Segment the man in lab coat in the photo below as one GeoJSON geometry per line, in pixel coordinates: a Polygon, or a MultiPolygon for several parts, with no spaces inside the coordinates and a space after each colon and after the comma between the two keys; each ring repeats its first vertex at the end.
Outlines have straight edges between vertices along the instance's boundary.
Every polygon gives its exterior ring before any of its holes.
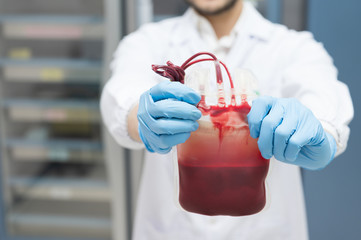
{"type": "Polygon", "coordinates": [[[138,202],[133,237],[137,240],[232,239],[261,240],[268,239],[303,240],[308,239],[303,193],[300,174],[300,167],[308,169],[321,169],[330,163],[333,158],[345,150],[349,134],[348,124],[354,115],[348,88],[337,80],[337,70],[333,65],[332,60],[321,45],[315,41],[310,33],[293,31],[264,19],[251,4],[240,0],[187,0],[191,6],[183,16],[156,23],[147,24],[123,39],[115,53],[112,65],[113,74],[103,91],[101,102],[101,109],[104,121],[108,129],[119,144],[130,149],[147,149],[138,202]],[[151,71],[151,64],[164,64],[168,59],[180,66],[188,57],[200,51],[212,52],[231,69],[240,68],[250,69],[256,76],[262,97],[253,102],[252,109],[248,117],[251,136],[258,139],[258,147],[265,158],[271,158],[272,168],[268,178],[269,206],[259,214],[243,217],[216,216],[212,217],[189,213],[178,208],[173,196],[174,192],[172,163],[169,151],[173,146],[186,140],[190,132],[198,128],[196,121],[200,116],[195,106],[199,100],[199,95],[181,84],[166,82],[151,71]],[[169,110],[174,101],[176,106],[174,111],[169,110]]]}

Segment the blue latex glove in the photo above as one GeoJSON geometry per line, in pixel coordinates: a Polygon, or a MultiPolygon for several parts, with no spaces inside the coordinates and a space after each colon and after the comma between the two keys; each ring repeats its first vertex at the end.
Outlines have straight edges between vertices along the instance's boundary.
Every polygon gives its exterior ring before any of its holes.
{"type": "Polygon", "coordinates": [[[253,101],[251,110],[248,116],[248,121],[250,129],[250,135],[254,138],[258,138],[258,145],[261,153],[264,158],[268,159],[273,156],[280,161],[297,165],[309,169],[319,169],[324,168],[327,164],[331,162],[334,157],[336,150],[336,144],[334,138],[324,130],[321,124],[311,111],[295,99],[278,98],[268,97],[261,97],[253,101]]]}
{"type": "Polygon", "coordinates": [[[201,99],[200,95],[193,90],[178,82],[174,82],[164,81],[142,94],[140,98],[139,107],[137,116],[139,123],[139,135],[149,152],[167,153],[171,150],[172,146],[185,142],[189,138],[191,131],[197,130],[199,125],[196,121],[201,117],[201,113],[195,106],[201,99]]]}

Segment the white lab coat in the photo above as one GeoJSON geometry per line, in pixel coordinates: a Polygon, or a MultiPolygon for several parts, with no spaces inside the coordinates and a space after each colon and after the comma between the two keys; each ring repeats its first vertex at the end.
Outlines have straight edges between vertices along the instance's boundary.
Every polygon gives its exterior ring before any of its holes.
{"type": "MultiPolygon", "coordinates": [[[[354,114],[348,88],[337,80],[337,71],[333,65],[332,60],[321,45],[315,41],[310,33],[304,32],[300,33],[290,30],[283,26],[274,24],[266,20],[249,4],[245,4],[242,14],[236,39],[229,52],[223,60],[231,70],[240,67],[250,69],[257,77],[261,94],[277,97],[295,97],[312,110],[324,127],[336,140],[339,154],[346,148],[349,132],[348,124],[354,114]]],[[[190,239],[215,240],[265,240],[304,240],[308,239],[305,210],[300,172],[298,167],[273,160],[270,174],[267,180],[270,195],[268,202],[270,207],[258,214],[245,217],[229,217],[225,216],[211,217],[189,213],[177,208],[174,198],[174,188],[171,156],[147,152],[143,171],[134,227],[134,240],[186,240],[190,239]]],[[[213,50],[201,38],[194,23],[194,12],[188,10],[184,16],[146,25],[123,39],[116,51],[112,65],[113,74],[103,91],[101,102],[101,109],[104,122],[113,136],[120,145],[130,148],[142,148],[143,145],[130,139],[127,130],[126,118],[129,111],[137,102],[141,94],[164,79],[152,72],[150,64],[164,64],[168,59],[178,65],[196,52],[213,50]]]]}

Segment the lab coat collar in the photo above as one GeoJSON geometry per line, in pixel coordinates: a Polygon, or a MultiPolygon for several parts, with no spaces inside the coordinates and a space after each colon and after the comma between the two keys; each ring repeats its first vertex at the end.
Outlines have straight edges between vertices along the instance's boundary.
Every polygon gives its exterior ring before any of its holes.
{"type": "Polygon", "coordinates": [[[271,28],[272,24],[260,14],[252,4],[252,3],[248,2],[244,2],[244,7],[241,15],[235,26],[235,31],[241,35],[245,34],[246,35],[254,37],[264,41],[268,41],[270,39],[271,35],[271,28]]]}
{"type": "MultiPolygon", "coordinates": [[[[262,16],[255,8],[251,3],[245,1],[244,6],[242,13],[233,30],[237,33],[237,38],[244,36],[248,36],[252,38],[257,38],[262,41],[268,41],[271,35],[271,23],[262,16]]],[[[173,36],[172,42],[176,44],[182,44],[189,41],[194,42],[201,42],[201,38],[197,28],[197,21],[199,20],[199,16],[197,14],[193,9],[189,8],[181,18],[179,25],[175,30],[173,36]]]]}

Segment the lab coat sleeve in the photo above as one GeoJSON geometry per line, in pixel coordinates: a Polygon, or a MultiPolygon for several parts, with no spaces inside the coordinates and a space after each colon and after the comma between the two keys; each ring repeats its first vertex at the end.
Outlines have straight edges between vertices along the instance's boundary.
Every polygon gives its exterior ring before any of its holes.
{"type": "Polygon", "coordinates": [[[157,83],[157,79],[151,69],[151,64],[153,64],[158,54],[156,51],[158,43],[152,40],[148,35],[150,26],[146,26],[136,32],[129,35],[122,40],[114,54],[113,60],[111,64],[112,76],[106,84],[102,92],[101,100],[100,104],[102,117],[106,127],[118,144],[124,147],[132,149],[141,149],[144,145],[130,138],[127,128],[127,116],[132,107],[136,105],[141,94],[149,89],[157,83]],[[151,44],[156,45],[151,47],[151,44]]]}
{"type": "Polygon", "coordinates": [[[337,79],[338,74],[332,59],[328,54],[322,45],[314,40],[312,34],[304,32],[292,41],[293,46],[292,49],[297,49],[291,52],[289,59],[289,63],[283,73],[283,84],[282,95],[286,97],[294,97],[298,99],[313,112],[313,113],[321,122],[325,130],[331,134],[335,139],[337,144],[337,149],[336,156],[342,153],[346,148],[350,130],[348,126],[353,117],[353,107],[348,87],[337,79]]]}

